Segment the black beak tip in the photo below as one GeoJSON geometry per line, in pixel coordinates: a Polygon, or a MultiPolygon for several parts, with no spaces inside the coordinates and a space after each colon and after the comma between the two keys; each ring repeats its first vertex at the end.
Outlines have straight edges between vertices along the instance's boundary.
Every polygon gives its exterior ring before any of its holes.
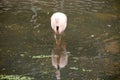
{"type": "Polygon", "coordinates": [[[59,31],[59,26],[56,26],[56,30],[59,31]]]}

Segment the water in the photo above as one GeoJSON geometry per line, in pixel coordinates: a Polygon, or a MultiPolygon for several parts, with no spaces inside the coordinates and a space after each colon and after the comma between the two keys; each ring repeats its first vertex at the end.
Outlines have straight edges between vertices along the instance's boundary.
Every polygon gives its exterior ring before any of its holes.
{"type": "Polygon", "coordinates": [[[55,42],[53,35],[53,31],[50,26],[50,17],[54,12],[59,11],[63,12],[67,15],[68,19],[68,25],[66,29],[62,39],[66,42],[66,48],[68,56],[68,63],[60,72],[61,76],[60,76],[62,80],[119,80],[120,78],[120,41],[120,5],[119,7],[120,1],[118,0],[62,0],[58,1],[54,0],[1,0],[0,3],[0,75],[20,75],[32,77],[36,80],[56,80],[56,74],[55,76],[56,69],[52,65],[51,56],[53,48],[54,48],[55,42]]]}

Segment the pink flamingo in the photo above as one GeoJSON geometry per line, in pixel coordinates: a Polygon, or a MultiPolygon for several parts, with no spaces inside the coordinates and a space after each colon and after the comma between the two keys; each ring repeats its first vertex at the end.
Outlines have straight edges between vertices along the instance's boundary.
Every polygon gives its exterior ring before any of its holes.
{"type": "Polygon", "coordinates": [[[63,13],[59,12],[54,13],[51,17],[51,26],[55,33],[54,36],[56,40],[56,35],[61,35],[64,31],[66,29],[67,23],[67,16],[63,13]]]}

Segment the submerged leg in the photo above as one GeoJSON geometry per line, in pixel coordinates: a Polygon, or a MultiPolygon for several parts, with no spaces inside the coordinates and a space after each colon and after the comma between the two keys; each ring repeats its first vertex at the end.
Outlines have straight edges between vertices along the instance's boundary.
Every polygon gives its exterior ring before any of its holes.
{"type": "Polygon", "coordinates": [[[56,36],[56,34],[54,34],[55,41],[57,39],[56,36]]]}
{"type": "Polygon", "coordinates": [[[57,42],[57,35],[55,33],[54,36],[56,44],[57,44],[58,40],[57,42]]]}
{"type": "Polygon", "coordinates": [[[62,39],[62,35],[58,35],[58,37],[56,39],[56,44],[59,45],[61,43],[62,39]]]}
{"type": "Polygon", "coordinates": [[[54,33],[54,36],[56,44],[60,44],[58,43],[62,41],[62,34],[58,34],[54,33]]]}
{"type": "Polygon", "coordinates": [[[60,42],[62,39],[62,35],[60,35],[59,40],[60,42]]]}

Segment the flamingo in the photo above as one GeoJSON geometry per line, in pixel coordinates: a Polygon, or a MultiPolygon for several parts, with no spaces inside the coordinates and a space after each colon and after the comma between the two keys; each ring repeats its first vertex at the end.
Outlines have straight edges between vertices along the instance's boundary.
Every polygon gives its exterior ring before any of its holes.
{"type": "MultiPolygon", "coordinates": [[[[51,17],[51,26],[55,33],[54,32],[54,37],[56,40],[56,35],[62,35],[62,34],[66,28],[67,24],[67,17],[64,13],[60,12],[58,12],[54,13],[51,17]]],[[[60,39],[61,39],[61,38],[60,37],[60,39]]]]}

